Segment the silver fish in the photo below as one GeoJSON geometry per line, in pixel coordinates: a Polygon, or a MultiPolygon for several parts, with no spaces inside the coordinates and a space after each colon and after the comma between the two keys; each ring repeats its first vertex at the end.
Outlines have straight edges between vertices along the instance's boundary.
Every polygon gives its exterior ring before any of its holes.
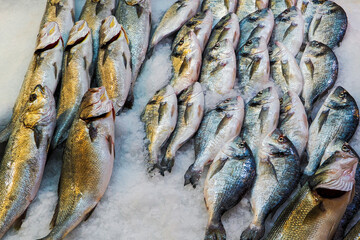
{"type": "Polygon", "coordinates": [[[269,6],[274,14],[275,17],[282,13],[283,11],[296,5],[297,0],[270,0],[269,6]]]}
{"type": "Polygon", "coordinates": [[[214,20],[213,25],[217,24],[219,20],[229,13],[231,13],[235,12],[237,5],[238,0],[204,0],[201,7],[202,11],[210,10],[212,12],[214,20]]]}
{"type": "Polygon", "coordinates": [[[113,103],[116,114],[119,115],[126,101],[131,85],[132,78],[131,63],[131,55],[128,43],[129,41],[126,32],[123,27],[119,24],[114,16],[110,16],[105,18],[100,29],[100,46],[96,72],[96,81],[98,86],[103,86],[106,88],[109,98],[113,103]]]}
{"type": "Polygon", "coordinates": [[[159,90],[148,103],[145,108],[141,116],[141,120],[145,123],[146,141],[146,147],[149,155],[148,162],[148,172],[153,171],[155,167],[159,167],[161,169],[159,160],[159,156],[161,152],[161,148],[170,136],[173,131],[174,131],[176,124],[178,112],[177,105],[177,99],[174,90],[171,85],[167,85],[167,86],[159,90]]]}
{"type": "Polygon", "coordinates": [[[236,12],[237,17],[238,15],[239,21],[240,21],[246,17],[248,15],[258,10],[262,10],[263,9],[268,8],[269,0],[239,0],[238,2],[238,6],[236,12]]]}
{"type": "Polygon", "coordinates": [[[62,66],[63,50],[64,46],[57,23],[53,22],[50,22],[45,25],[38,35],[36,48],[26,74],[13,110],[12,118],[9,124],[0,134],[0,142],[6,141],[10,135],[16,122],[18,121],[19,117],[22,113],[27,102],[30,94],[37,85],[41,84],[42,86],[46,86],[54,93],[58,83],[62,66]]]}
{"type": "Polygon", "coordinates": [[[206,179],[204,189],[204,195],[205,203],[208,209],[209,217],[205,238],[210,240],[215,239],[226,239],[226,234],[220,217],[228,210],[235,206],[243,197],[247,191],[251,188],[256,175],[255,168],[255,162],[250,150],[245,141],[238,137],[226,144],[216,157],[210,167],[206,179]]]}
{"type": "Polygon", "coordinates": [[[47,157],[50,142],[55,126],[56,111],[55,108],[55,102],[52,91],[45,86],[38,85],[27,95],[27,101],[23,110],[19,116],[20,120],[16,123],[11,134],[5,150],[5,154],[1,162],[0,169],[0,199],[1,203],[0,210],[0,237],[1,239],[8,230],[14,223],[19,228],[24,217],[25,217],[27,208],[34,199],[39,189],[47,157]]]}
{"type": "Polygon", "coordinates": [[[225,143],[232,140],[239,135],[242,126],[244,115],[244,100],[239,96],[234,98],[230,98],[218,104],[215,109],[208,112],[205,116],[195,137],[195,161],[188,169],[184,177],[185,181],[184,185],[191,183],[195,189],[197,184],[205,166],[212,162],[225,143]]]}
{"type": "Polygon", "coordinates": [[[54,149],[67,139],[70,128],[72,123],[75,118],[83,96],[90,86],[89,68],[92,60],[92,44],[91,31],[86,22],[81,20],[75,24],[70,33],[69,40],[64,52],[64,65],[63,69],[60,96],[57,108],[56,127],[53,139],[50,146],[54,149]]]}
{"type": "Polygon", "coordinates": [[[150,50],[156,45],[163,39],[174,33],[180,29],[187,21],[195,15],[200,4],[200,0],[179,0],[174,3],[166,12],[162,18],[155,31],[152,37],[149,48],[150,50]]]}
{"type": "Polygon", "coordinates": [[[309,41],[318,41],[332,48],[339,45],[343,38],[346,32],[347,26],[347,17],[346,13],[343,8],[334,2],[330,1],[326,1],[326,2],[317,8],[317,10],[309,27],[309,41]]]}
{"type": "Polygon", "coordinates": [[[166,153],[160,165],[166,170],[170,172],[174,164],[176,152],[180,149],[183,144],[184,144],[195,134],[199,127],[204,113],[204,96],[202,88],[200,83],[196,82],[186,90],[179,96],[178,111],[178,118],[176,127],[170,139],[170,143],[167,147],[166,153]]]}
{"type": "Polygon", "coordinates": [[[203,61],[199,82],[203,84],[209,91],[214,92],[220,94],[225,94],[229,93],[234,86],[236,77],[236,58],[235,53],[232,42],[228,38],[217,43],[212,49],[208,49],[204,56],[203,61]]]}

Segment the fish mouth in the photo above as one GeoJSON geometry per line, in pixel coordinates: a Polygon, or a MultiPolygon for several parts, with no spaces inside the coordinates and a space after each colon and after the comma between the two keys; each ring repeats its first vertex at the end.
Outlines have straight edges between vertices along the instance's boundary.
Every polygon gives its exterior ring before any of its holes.
{"type": "Polygon", "coordinates": [[[47,22],[41,30],[38,36],[37,43],[35,50],[35,53],[38,54],[45,51],[53,48],[57,46],[61,40],[63,46],[64,44],[63,39],[62,39],[58,24],[55,22],[47,22]]]}
{"type": "Polygon", "coordinates": [[[66,49],[67,50],[73,47],[74,46],[79,44],[85,41],[86,38],[90,35],[90,31],[91,31],[87,24],[87,22],[83,20],[80,20],[75,24],[71,30],[67,44],[66,49]]]}

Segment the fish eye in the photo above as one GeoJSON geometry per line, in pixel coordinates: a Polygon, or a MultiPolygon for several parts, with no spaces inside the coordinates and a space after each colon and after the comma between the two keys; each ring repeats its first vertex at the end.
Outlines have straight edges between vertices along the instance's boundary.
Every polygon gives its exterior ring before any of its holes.
{"type": "Polygon", "coordinates": [[[269,50],[268,51],[269,55],[272,55],[273,54],[273,50],[271,49],[269,50]]]}
{"type": "Polygon", "coordinates": [[[182,44],[183,46],[184,40],[184,39],[181,39],[179,42],[180,47],[182,44]]]}
{"type": "Polygon", "coordinates": [[[283,104],[283,98],[280,98],[279,100],[280,104],[283,104]]]}
{"type": "Polygon", "coordinates": [[[223,102],[226,103],[230,102],[230,99],[227,99],[223,102]]]}
{"type": "Polygon", "coordinates": [[[240,148],[244,148],[245,146],[244,142],[239,143],[238,145],[240,148]]]}
{"type": "Polygon", "coordinates": [[[339,95],[339,97],[343,99],[344,98],[346,94],[345,91],[341,91],[339,95]]]}
{"type": "Polygon", "coordinates": [[[282,135],[280,135],[278,139],[278,142],[283,143],[285,140],[284,136],[282,135]]]}
{"type": "Polygon", "coordinates": [[[249,46],[253,43],[252,40],[248,40],[245,45],[248,46],[249,46]]]}
{"type": "Polygon", "coordinates": [[[218,42],[217,42],[214,47],[216,49],[218,49],[220,47],[220,43],[218,42]]]}
{"type": "Polygon", "coordinates": [[[346,145],[348,144],[344,144],[342,147],[342,151],[346,152],[350,151],[350,148],[346,145]]]}
{"type": "Polygon", "coordinates": [[[262,89],[261,91],[258,92],[257,96],[261,96],[263,93],[262,89]]]}
{"type": "Polygon", "coordinates": [[[34,102],[37,98],[37,95],[35,94],[31,94],[29,100],[30,102],[34,102]]]}

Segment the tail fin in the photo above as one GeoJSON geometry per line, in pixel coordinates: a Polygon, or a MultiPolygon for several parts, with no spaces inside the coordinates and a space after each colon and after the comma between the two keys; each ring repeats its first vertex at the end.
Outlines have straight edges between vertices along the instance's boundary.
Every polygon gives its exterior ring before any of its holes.
{"type": "Polygon", "coordinates": [[[223,225],[221,221],[221,219],[220,219],[217,221],[212,220],[208,225],[206,231],[204,240],[226,240],[226,233],[223,225]]]}
{"type": "Polygon", "coordinates": [[[193,188],[197,188],[196,187],[199,181],[201,174],[201,170],[195,170],[194,168],[194,164],[191,164],[184,176],[185,181],[184,186],[188,185],[190,183],[192,184],[193,188]]]}
{"type": "Polygon", "coordinates": [[[172,168],[174,165],[175,160],[174,156],[168,156],[168,154],[166,154],[162,160],[161,162],[161,166],[164,172],[165,171],[168,171],[170,174],[172,170],[172,168]]]}
{"type": "Polygon", "coordinates": [[[251,224],[248,228],[243,231],[241,235],[240,240],[258,240],[262,238],[265,232],[265,230],[263,226],[258,226],[251,224]]]}
{"type": "Polygon", "coordinates": [[[10,123],[9,125],[0,132],[0,143],[6,142],[10,136],[10,135],[12,131],[12,124],[10,123]]]}

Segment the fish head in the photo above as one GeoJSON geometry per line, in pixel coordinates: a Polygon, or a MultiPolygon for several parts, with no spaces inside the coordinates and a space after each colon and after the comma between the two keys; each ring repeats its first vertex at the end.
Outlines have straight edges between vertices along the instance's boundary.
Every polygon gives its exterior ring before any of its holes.
{"type": "Polygon", "coordinates": [[[212,60],[218,60],[230,55],[234,50],[233,46],[233,42],[229,39],[225,39],[217,42],[216,43],[208,52],[209,55],[212,60]]]}
{"type": "Polygon", "coordinates": [[[162,102],[164,102],[167,100],[165,99],[171,97],[176,94],[172,86],[171,85],[167,85],[156,92],[152,98],[148,103],[148,105],[152,105],[152,104],[156,105],[162,102]]]}
{"type": "Polygon", "coordinates": [[[124,0],[127,5],[134,6],[139,4],[143,2],[145,0],[124,0]]]}
{"type": "Polygon", "coordinates": [[[245,57],[248,56],[249,56],[266,51],[267,49],[267,45],[266,41],[264,37],[255,37],[250,39],[240,48],[239,53],[240,55],[245,57]]]}
{"type": "Polygon", "coordinates": [[[70,48],[85,41],[88,37],[91,38],[91,31],[89,27],[88,26],[87,22],[83,20],[79,20],[79,21],[75,23],[70,32],[69,37],[66,48],[70,48]]]}
{"type": "Polygon", "coordinates": [[[254,106],[254,107],[276,100],[277,98],[276,89],[275,91],[274,87],[268,87],[258,92],[257,95],[252,98],[248,103],[249,106],[254,106]]]}
{"type": "Polygon", "coordinates": [[[345,141],[341,139],[337,139],[332,140],[326,148],[326,149],[323,156],[322,157],[321,163],[320,165],[332,156],[336,152],[342,155],[345,155],[350,154],[354,156],[359,159],[359,158],[355,150],[345,141]]]}
{"type": "Polygon", "coordinates": [[[310,42],[309,42],[306,47],[305,49],[304,56],[309,57],[307,58],[315,57],[319,57],[324,55],[331,50],[329,47],[322,43],[314,40],[310,42]]]}
{"type": "Polygon", "coordinates": [[[222,17],[219,21],[214,27],[214,30],[220,30],[224,28],[227,24],[229,24],[230,19],[232,18],[232,14],[230,13],[228,13],[228,14],[222,17]]]}
{"type": "Polygon", "coordinates": [[[89,121],[88,120],[100,118],[104,116],[110,115],[112,113],[114,117],[115,115],[112,101],[109,98],[106,91],[105,87],[101,87],[97,88],[90,88],[84,95],[81,102],[79,110],[80,116],[81,119],[85,121],[89,121]]]}
{"type": "Polygon", "coordinates": [[[185,25],[188,27],[193,27],[200,24],[201,23],[202,23],[205,18],[211,14],[211,11],[208,9],[209,10],[197,12],[194,16],[194,17],[187,21],[185,25]]]}
{"type": "Polygon", "coordinates": [[[353,97],[349,94],[347,90],[340,86],[337,86],[330,94],[325,103],[326,106],[332,109],[339,109],[344,108],[350,106],[356,105],[356,102],[353,97]]]}
{"type": "Polygon", "coordinates": [[[275,129],[267,135],[262,142],[261,151],[264,156],[281,157],[285,157],[291,155],[297,155],[296,149],[295,148],[291,141],[278,129],[275,129]]]}
{"type": "Polygon", "coordinates": [[[288,57],[290,53],[289,51],[285,45],[279,41],[275,41],[275,45],[271,48],[273,49],[269,49],[270,61],[272,63],[283,60],[287,60],[287,55],[288,57]]]}
{"type": "Polygon", "coordinates": [[[322,6],[317,8],[317,14],[318,14],[324,17],[324,15],[330,15],[334,13],[339,10],[339,5],[332,1],[327,1],[320,5],[322,6]]]}
{"type": "Polygon", "coordinates": [[[228,98],[216,106],[216,111],[220,112],[225,111],[235,111],[244,108],[244,102],[240,95],[236,97],[230,98],[228,98]]]}
{"type": "Polygon", "coordinates": [[[195,83],[186,89],[179,97],[179,103],[189,102],[192,98],[193,99],[200,94],[203,94],[203,90],[201,84],[199,82],[195,82],[195,83]]]}
{"type": "Polygon", "coordinates": [[[62,46],[64,45],[58,24],[55,22],[47,22],[40,31],[37,37],[37,41],[35,51],[35,53],[42,52],[55,47],[61,42],[62,46]]]}
{"type": "Polygon", "coordinates": [[[298,16],[298,8],[295,6],[293,6],[285,10],[275,18],[277,22],[290,23],[294,20],[294,18],[298,16]]]}
{"type": "Polygon", "coordinates": [[[240,160],[247,159],[251,157],[252,157],[252,153],[245,140],[240,137],[236,137],[228,146],[223,152],[228,155],[240,160]]]}
{"type": "Polygon", "coordinates": [[[120,38],[124,38],[128,44],[129,42],[128,37],[124,28],[118,22],[114,16],[107,16],[102,22],[102,24],[100,30],[100,47],[102,47],[109,44],[114,41],[115,41],[120,38]]]}
{"type": "Polygon", "coordinates": [[[189,32],[185,34],[175,46],[172,52],[172,56],[176,56],[174,57],[180,56],[183,52],[188,51],[191,49],[191,45],[195,43],[195,42],[198,44],[197,36],[196,35],[193,31],[189,31],[189,32]]]}

